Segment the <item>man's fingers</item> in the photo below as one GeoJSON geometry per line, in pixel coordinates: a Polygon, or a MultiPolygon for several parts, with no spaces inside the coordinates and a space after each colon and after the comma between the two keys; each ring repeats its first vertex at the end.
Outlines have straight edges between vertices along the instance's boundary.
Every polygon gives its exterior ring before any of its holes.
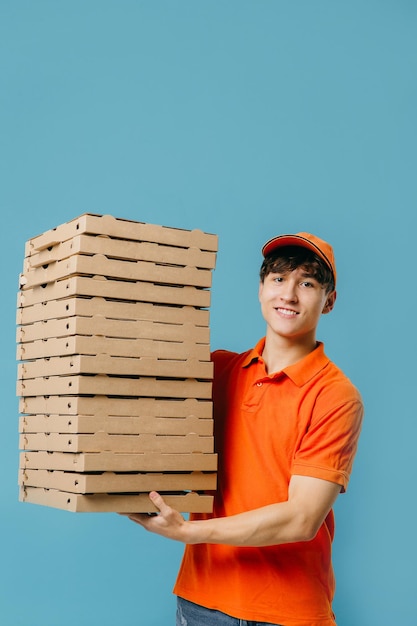
{"type": "Polygon", "coordinates": [[[132,521],[140,525],[147,530],[168,538],[184,542],[184,530],[187,524],[182,515],[177,511],[166,503],[163,498],[158,492],[152,491],[149,495],[150,500],[158,512],[150,513],[132,513],[124,514],[132,521]]]}
{"type": "Polygon", "coordinates": [[[163,515],[169,512],[170,508],[165,502],[161,495],[157,492],[153,491],[154,492],[150,492],[149,497],[151,501],[155,506],[161,513],[163,515]]]}
{"type": "Polygon", "coordinates": [[[151,492],[149,495],[150,500],[158,510],[158,512],[138,513],[120,513],[118,514],[127,517],[133,521],[142,525],[145,525],[149,518],[153,517],[158,516],[159,513],[168,513],[172,510],[165,502],[160,494],[156,492],[151,492]]]}
{"type": "Polygon", "coordinates": [[[149,518],[149,514],[143,513],[120,513],[118,514],[126,517],[132,521],[143,526],[144,526],[146,522],[149,518]]]}

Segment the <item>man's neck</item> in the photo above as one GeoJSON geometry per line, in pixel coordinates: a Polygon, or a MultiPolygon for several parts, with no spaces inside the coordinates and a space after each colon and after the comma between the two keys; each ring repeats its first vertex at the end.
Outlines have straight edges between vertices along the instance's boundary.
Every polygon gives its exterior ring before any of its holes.
{"type": "Polygon", "coordinates": [[[298,341],[289,340],[284,338],[269,337],[267,333],[264,349],[262,354],[267,372],[270,374],[280,371],[289,366],[294,364],[309,354],[316,348],[317,344],[315,337],[311,337],[298,341]]]}

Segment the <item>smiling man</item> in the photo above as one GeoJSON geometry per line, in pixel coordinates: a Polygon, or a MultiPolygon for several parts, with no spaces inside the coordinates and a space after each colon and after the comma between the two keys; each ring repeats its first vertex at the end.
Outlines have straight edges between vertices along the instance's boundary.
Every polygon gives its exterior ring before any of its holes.
{"type": "Polygon", "coordinates": [[[159,494],[152,492],[149,497],[159,510],[158,516],[130,515],[131,519],[150,531],[187,544],[174,592],[178,597],[177,626],[240,626],[245,625],[336,626],[332,605],[334,586],[331,550],[334,533],[333,505],[339,493],[346,491],[357,446],[363,415],[363,407],[360,394],[351,382],[325,354],[323,344],[315,338],[320,315],[330,313],[336,301],[336,269],[332,246],[310,233],[273,237],[262,249],[264,257],[260,273],[259,299],[266,326],[266,334],[254,348],[241,354],[221,350],[213,352],[214,370],[213,397],[216,449],[219,456],[218,484],[212,515],[193,515],[188,521],[167,505],[159,494]]]}

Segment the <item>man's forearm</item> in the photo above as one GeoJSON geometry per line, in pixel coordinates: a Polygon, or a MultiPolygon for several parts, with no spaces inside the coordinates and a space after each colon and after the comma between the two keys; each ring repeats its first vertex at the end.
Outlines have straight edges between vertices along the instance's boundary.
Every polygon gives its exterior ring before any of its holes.
{"type": "Polygon", "coordinates": [[[174,540],[189,544],[207,543],[231,545],[246,547],[256,547],[310,540],[314,537],[333,504],[340,490],[340,485],[319,479],[301,476],[292,476],[289,488],[289,496],[287,501],[273,504],[231,516],[204,520],[186,521],[179,512],[173,509],[166,504],[160,494],[151,491],[150,498],[160,513],[155,516],[136,514],[128,515],[131,519],[149,531],[174,540]]]}
{"type": "Polygon", "coordinates": [[[184,531],[184,543],[204,543],[223,544],[247,547],[257,547],[309,540],[314,537],[316,530],[309,519],[300,511],[296,511],[290,502],[284,502],[270,505],[257,509],[229,517],[187,522],[184,531]]]}

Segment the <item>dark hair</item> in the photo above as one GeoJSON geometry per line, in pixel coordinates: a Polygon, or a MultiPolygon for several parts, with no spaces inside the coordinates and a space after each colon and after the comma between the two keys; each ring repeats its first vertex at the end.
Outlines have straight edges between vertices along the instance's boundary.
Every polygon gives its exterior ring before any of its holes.
{"type": "Polygon", "coordinates": [[[325,288],[327,293],[332,292],[335,288],[334,280],[332,272],[325,262],[313,252],[301,246],[285,246],[277,249],[265,257],[260,270],[260,278],[263,283],[268,274],[273,273],[288,273],[300,267],[304,269],[325,288]]]}

